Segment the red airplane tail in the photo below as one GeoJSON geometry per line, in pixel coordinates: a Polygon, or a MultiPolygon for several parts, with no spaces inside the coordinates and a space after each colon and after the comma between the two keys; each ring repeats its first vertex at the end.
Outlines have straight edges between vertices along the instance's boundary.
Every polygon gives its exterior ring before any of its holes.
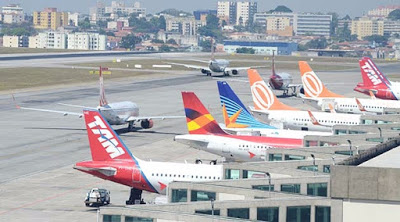
{"type": "Polygon", "coordinates": [[[182,92],[183,103],[186,117],[189,134],[226,134],[219,126],[217,122],[204,106],[198,98],[193,92],[182,92]]]}
{"type": "Polygon", "coordinates": [[[103,117],[97,110],[83,110],[88,135],[89,143],[93,161],[100,161],[123,160],[135,160],[135,158],[119,137],[117,134],[103,117]]]}
{"type": "Polygon", "coordinates": [[[363,82],[362,84],[358,84],[358,86],[362,86],[361,85],[365,88],[373,87],[376,88],[385,89],[389,89],[390,83],[390,82],[383,73],[382,73],[371,59],[367,57],[363,57],[359,62],[362,78],[363,82]]]}

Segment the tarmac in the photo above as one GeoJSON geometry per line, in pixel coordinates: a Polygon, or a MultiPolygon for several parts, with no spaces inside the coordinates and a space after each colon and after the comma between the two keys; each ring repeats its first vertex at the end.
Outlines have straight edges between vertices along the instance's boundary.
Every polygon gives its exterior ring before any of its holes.
{"type": "MultiPolygon", "coordinates": [[[[86,193],[93,187],[105,188],[111,191],[111,205],[123,205],[129,196],[129,188],[88,175],[73,169],[74,163],[91,158],[83,120],[74,116],[63,116],[59,114],[38,112],[16,109],[10,95],[0,95],[0,131],[3,141],[0,147],[0,196],[2,200],[0,204],[0,221],[95,221],[97,216],[96,208],[87,208],[83,203],[86,193]]],[[[195,71],[182,71],[174,74],[166,73],[162,78],[137,81],[110,80],[105,82],[106,95],[108,102],[133,101],[139,105],[141,115],[184,115],[180,91],[194,91],[218,121],[222,120],[218,93],[215,78],[206,77],[195,71]]],[[[131,150],[134,155],[143,160],[183,162],[194,162],[197,158],[209,160],[220,158],[205,152],[193,149],[172,140],[175,135],[187,133],[186,122],[183,118],[179,119],[156,121],[152,129],[127,132],[124,126],[115,126],[123,141],[131,150]]],[[[28,91],[14,95],[18,104],[27,107],[81,112],[79,108],[62,106],[56,103],[63,103],[94,107],[98,106],[98,83],[90,83],[86,85],[68,86],[58,88],[28,91]]],[[[351,90],[361,80],[359,70],[336,72],[320,72],[314,70],[332,91],[349,96],[366,97],[351,90]]],[[[225,78],[245,104],[252,105],[248,83],[228,80],[246,80],[246,73],[241,73],[236,77],[225,78]]],[[[281,98],[283,102],[300,108],[311,109],[298,97],[281,98]]],[[[393,74],[400,71],[400,63],[383,66],[381,70],[388,74],[393,74]]],[[[293,74],[294,83],[300,83],[300,76],[298,70],[280,70],[293,74]]],[[[151,203],[160,195],[144,192],[144,200],[151,203]]],[[[270,70],[259,70],[265,79],[270,75],[270,70]]],[[[21,61],[17,61],[14,65],[8,60],[9,66],[19,67],[21,61]]],[[[42,63],[46,66],[51,65],[48,61],[42,63]]],[[[5,63],[0,62],[0,67],[6,67],[5,63]]],[[[97,62],[103,57],[96,57],[97,62]]]]}

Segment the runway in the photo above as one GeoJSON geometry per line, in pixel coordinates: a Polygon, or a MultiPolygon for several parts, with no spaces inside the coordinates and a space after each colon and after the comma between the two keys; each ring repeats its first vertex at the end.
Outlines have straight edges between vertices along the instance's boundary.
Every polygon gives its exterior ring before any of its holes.
{"type": "MultiPolygon", "coordinates": [[[[0,95],[0,130],[3,140],[0,149],[0,195],[2,199],[0,206],[0,221],[47,221],[50,217],[52,221],[96,221],[96,210],[85,207],[83,201],[87,191],[93,187],[100,187],[111,190],[111,204],[122,205],[129,196],[129,188],[93,177],[72,169],[74,162],[91,159],[83,120],[73,116],[63,116],[58,114],[37,112],[16,109],[9,95],[0,95]]],[[[139,105],[141,115],[184,115],[180,91],[194,91],[218,121],[222,121],[216,80],[194,72],[184,72],[178,76],[166,75],[158,79],[132,80],[113,80],[105,82],[106,96],[109,102],[132,101],[139,105]]],[[[182,119],[155,121],[155,128],[126,133],[125,126],[115,126],[124,142],[138,158],[146,160],[182,162],[186,161],[191,162],[198,158],[205,159],[217,159],[217,156],[193,149],[173,141],[174,135],[187,133],[186,120],[182,119]]],[[[15,96],[19,104],[27,107],[64,110],[77,112],[82,111],[78,108],[67,107],[56,104],[63,103],[94,107],[98,106],[98,83],[90,83],[84,86],[66,86],[62,88],[30,91],[16,94],[15,96]]],[[[341,72],[319,72],[315,71],[332,91],[348,96],[366,97],[351,90],[361,78],[358,70],[341,72]]],[[[248,83],[233,81],[228,82],[246,105],[252,105],[248,83]]],[[[311,109],[298,98],[282,98],[283,102],[297,107],[311,109]]],[[[399,64],[389,66],[385,66],[381,69],[389,74],[399,72],[399,64]]],[[[286,70],[293,75],[295,84],[301,81],[297,70],[286,70]]],[[[152,202],[157,195],[144,192],[145,200],[152,202]]],[[[264,77],[269,76],[270,70],[259,70],[264,77]]],[[[246,73],[241,73],[236,79],[246,79],[246,73]]],[[[17,61],[16,66],[21,65],[17,61]]]]}

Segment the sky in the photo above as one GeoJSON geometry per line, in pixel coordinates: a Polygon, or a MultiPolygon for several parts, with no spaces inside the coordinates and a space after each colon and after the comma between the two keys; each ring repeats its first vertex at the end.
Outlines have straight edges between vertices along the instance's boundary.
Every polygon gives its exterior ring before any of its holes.
{"type": "MultiPolygon", "coordinates": [[[[319,0],[258,0],[258,11],[266,11],[274,8],[279,5],[284,5],[290,8],[295,12],[337,12],[342,17],[348,14],[352,17],[361,16],[371,9],[384,5],[400,5],[400,0],[319,0]]],[[[97,0],[0,0],[0,6],[3,6],[12,3],[20,4],[26,12],[30,13],[34,11],[40,10],[46,7],[57,7],[61,11],[68,11],[79,12],[88,14],[90,7],[95,6],[97,0]]],[[[148,13],[155,13],[168,8],[174,8],[190,12],[199,9],[216,9],[217,0],[141,0],[142,7],[146,8],[148,13]]],[[[134,0],[125,0],[126,3],[133,4],[134,0]]],[[[109,4],[113,0],[102,0],[109,4]]]]}

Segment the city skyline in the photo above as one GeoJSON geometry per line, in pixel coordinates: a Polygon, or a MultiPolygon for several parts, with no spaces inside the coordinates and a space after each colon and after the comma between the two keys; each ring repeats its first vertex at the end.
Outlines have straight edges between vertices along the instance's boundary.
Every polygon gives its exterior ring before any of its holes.
{"type": "MultiPolygon", "coordinates": [[[[361,16],[370,10],[380,6],[395,5],[400,3],[395,0],[383,0],[378,2],[371,0],[364,0],[361,5],[359,2],[352,2],[341,0],[327,2],[318,0],[304,0],[301,2],[294,2],[290,0],[272,0],[268,2],[258,1],[258,12],[267,11],[274,8],[279,5],[284,5],[290,8],[295,12],[320,12],[324,13],[331,12],[337,12],[341,17],[348,14],[352,17],[361,16]],[[345,8],[343,5],[348,4],[345,8]]],[[[23,0],[0,0],[0,5],[4,6],[8,4],[19,4],[23,7],[25,12],[30,13],[36,10],[41,10],[46,7],[55,7],[62,11],[70,11],[84,13],[89,13],[89,8],[95,6],[97,0],[80,1],[76,0],[69,0],[68,4],[55,0],[43,0],[39,1],[23,0]]],[[[216,9],[216,0],[193,1],[177,0],[164,1],[160,0],[146,0],[141,2],[142,7],[146,8],[149,13],[156,13],[176,5],[180,7],[175,9],[191,12],[198,9],[216,9]]],[[[126,3],[133,4],[134,0],[125,0],[126,3]]],[[[112,0],[105,0],[105,4],[110,4],[112,0]]]]}

